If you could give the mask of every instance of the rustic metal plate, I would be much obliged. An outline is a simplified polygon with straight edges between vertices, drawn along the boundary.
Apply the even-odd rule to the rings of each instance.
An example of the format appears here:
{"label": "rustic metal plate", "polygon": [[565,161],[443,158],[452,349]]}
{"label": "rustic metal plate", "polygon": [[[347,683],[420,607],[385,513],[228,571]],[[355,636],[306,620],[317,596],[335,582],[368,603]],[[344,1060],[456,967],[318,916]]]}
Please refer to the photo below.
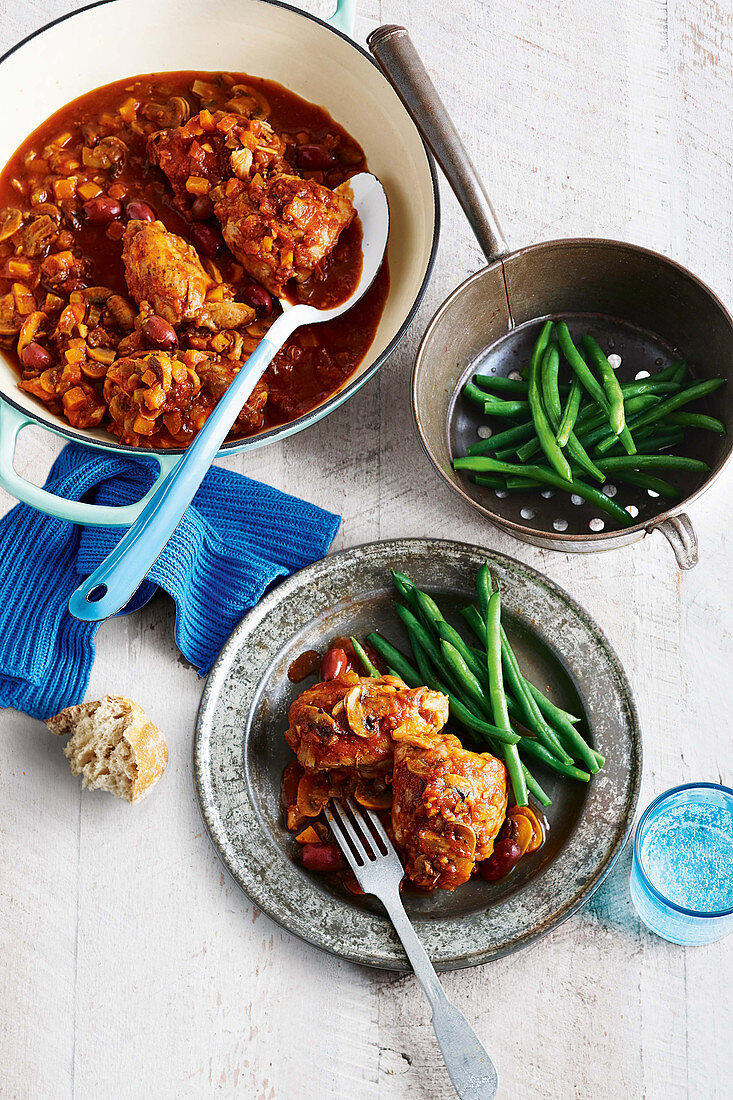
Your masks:
{"label": "rustic metal plate", "polygon": [[473,597],[473,582],[480,563],[487,559],[502,588],[508,632],[525,672],[559,704],[583,716],[592,744],[607,756],[606,767],[586,785],[554,777],[539,765],[531,768],[554,802],[547,812],[550,828],[547,844],[502,884],[489,884],[477,879],[451,893],[406,896],[406,907],[437,968],[450,969],[482,963],[528,945],[567,918],[583,904],[608,873],[630,830],[639,791],[642,753],[638,717],[626,676],[601,630],[565,592],[532,569],[512,559],[464,544],[422,538],[367,544],[328,557],[284,581],[244,618],[224,647],[206,685],[199,710],[194,747],[195,781],[204,822],[224,863],[243,890],[268,916],[308,942],[354,962],[397,970],[408,969],[399,941],[374,898],[358,898],[324,877],[302,871],[293,858],[297,846],[282,822],[279,779],[291,753],[283,738],[288,708],[300,688],[287,680],[287,667],[298,654],[309,648],[323,649],[335,635],[365,635],[376,627],[402,648],[406,642],[395,611],[389,568],[400,568],[439,599],[448,619],[461,626],[458,610]]}

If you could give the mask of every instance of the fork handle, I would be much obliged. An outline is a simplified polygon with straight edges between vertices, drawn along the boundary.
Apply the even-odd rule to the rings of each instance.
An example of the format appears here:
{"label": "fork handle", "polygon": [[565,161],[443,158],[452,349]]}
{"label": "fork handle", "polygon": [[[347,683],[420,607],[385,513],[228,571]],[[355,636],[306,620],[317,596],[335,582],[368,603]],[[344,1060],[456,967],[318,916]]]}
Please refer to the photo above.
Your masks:
{"label": "fork handle", "polygon": [[493,1100],[498,1088],[498,1078],[496,1070],[485,1049],[462,1013],[448,999],[433,966],[406,913],[398,891],[381,898],[400,939],[415,973],[431,1005],[433,1027],[452,1083],[460,1100]]}

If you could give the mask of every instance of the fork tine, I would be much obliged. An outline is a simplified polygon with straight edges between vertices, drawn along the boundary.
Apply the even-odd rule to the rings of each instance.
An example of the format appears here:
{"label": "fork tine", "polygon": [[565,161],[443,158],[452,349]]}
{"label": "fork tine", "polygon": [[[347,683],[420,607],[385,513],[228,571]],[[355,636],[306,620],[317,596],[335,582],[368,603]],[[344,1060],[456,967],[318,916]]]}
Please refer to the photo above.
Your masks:
{"label": "fork tine", "polygon": [[364,861],[358,863],[350,844],[340,822],[327,804],[325,808],[325,814],[336,839],[344,856],[351,867],[353,872],[358,876],[359,872],[364,865]]}
{"label": "fork tine", "polygon": [[[372,846],[376,850],[373,854],[377,857],[389,854],[392,848],[385,831],[373,812],[355,803],[350,796],[347,800],[347,804],[356,822]],[[383,841],[384,853],[378,840]],[[373,833],[369,828],[369,823],[373,825]]]}
{"label": "fork tine", "polygon": [[375,812],[371,810],[366,810],[365,813],[378,836],[384,844],[387,854],[394,848],[381,821]]}
{"label": "fork tine", "polygon": [[[370,849],[365,841],[360,835],[344,809],[343,805],[334,799],[332,803],[335,812],[338,816],[341,825],[348,835],[352,842],[356,851],[365,864],[374,860],[374,854]],[[347,801],[357,823],[360,819],[355,811],[350,799]],[[368,839],[368,830],[365,830],[365,835],[367,841]]]}

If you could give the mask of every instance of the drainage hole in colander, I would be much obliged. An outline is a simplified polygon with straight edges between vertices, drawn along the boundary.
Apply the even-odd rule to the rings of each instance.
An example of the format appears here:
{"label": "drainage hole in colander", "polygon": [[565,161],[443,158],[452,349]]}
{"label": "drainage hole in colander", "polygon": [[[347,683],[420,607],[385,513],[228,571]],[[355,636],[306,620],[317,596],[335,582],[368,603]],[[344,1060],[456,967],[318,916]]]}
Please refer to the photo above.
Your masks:
{"label": "drainage hole in colander", "polygon": [[498,499],[503,499],[508,496],[508,492],[504,490],[495,490],[495,494]]}
{"label": "drainage hole in colander", "polygon": [[625,509],[632,518],[636,518],[639,514],[639,510],[637,506],[633,504],[629,504]]}
{"label": "drainage hole in colander", "polygon": [[617,354],[612,354],[608,356],[608,363],[614,370],[618,370],[620,368],[622,361],[621,356]]}
{"label": "drainage hole in colander", "polygon": [[535,509],[528,507],[523,507],[520,511],[521,517],[526,520],[530,520],[534,518],[536,514]]}
{"label": "drainage hole in colander", "polygon": [[523,379],[521,373],[516,370],[509,373],[508,378],[512,380],[519,381]]}
{"label": "drainage hole in colander", "polygon": [[602,490],[603,494],[612,499],[617,493],[617,487],[611,483],[604,485]]}
{"label": "drainage hole in colander", "polygon": [[583,502],[583,498],[576,494],[571,494],[570,500],[573,505],[580,506]]}
{"label": "drainage hole in colander", "polygon": [[541,496],[545,499],[551,499],[555,494],[555,490],[551,489],[541,490]]}
{"label": "drainage hole in colander", "polygon": [[553,529],[559,532],[564,532],[568,526],[568,522],[566,518],[558,517],[553,522]]}
{"label": "drainage hole in colander", "polygon": [[477,430],[478,437],[482,439],[486,439],[491,437],[493,433],[493,429],[487,425],[480,425]]}
{"label": "drainage hole in colander", "polygon": [[603,531],[605,527],[605,523],[602,518],[597,517],[593,517],[589,522],[589,527],[591,531],[595,532],[599,532]]}
{"label": "drainage hole in colander", "polygon": [[647,492],[649,497],[653,498],[657,498],[659,497],[659,493],[651,489],[648,489]]}
{"label": "drainage hole in colander", "polygon": [[637,372],[635,376],[635,380],[642,380],[650,377],[650,371],[642,370]]}

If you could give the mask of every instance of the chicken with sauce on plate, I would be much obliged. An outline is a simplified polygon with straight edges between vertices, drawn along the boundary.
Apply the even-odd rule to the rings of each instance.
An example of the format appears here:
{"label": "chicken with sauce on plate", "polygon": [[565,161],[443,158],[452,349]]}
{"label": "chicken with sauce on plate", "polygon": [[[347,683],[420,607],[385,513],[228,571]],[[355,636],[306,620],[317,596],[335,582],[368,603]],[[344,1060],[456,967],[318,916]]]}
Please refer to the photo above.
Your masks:
{"label": "chicken with sauce on plate", "polygon": [[[480,862],[489,858],[507,810],[507,782],[505,765],[488,753],[478,754],[464,749],[457,738],[442,732],[449,718],[448,698],[426,686],[410,688],[396,676],[360,677],[348,667],[332,678],[304,690],[291,705],[286,738],[297,759],[287,767],[282,781],[288,828],[296,832],[319,815],[330,798],[352,795],[360,804],[380,812],[405,866],[406,876],[419,888],[452,890],[469,879]],[[311,823],[306,835],[315,834]]]}

